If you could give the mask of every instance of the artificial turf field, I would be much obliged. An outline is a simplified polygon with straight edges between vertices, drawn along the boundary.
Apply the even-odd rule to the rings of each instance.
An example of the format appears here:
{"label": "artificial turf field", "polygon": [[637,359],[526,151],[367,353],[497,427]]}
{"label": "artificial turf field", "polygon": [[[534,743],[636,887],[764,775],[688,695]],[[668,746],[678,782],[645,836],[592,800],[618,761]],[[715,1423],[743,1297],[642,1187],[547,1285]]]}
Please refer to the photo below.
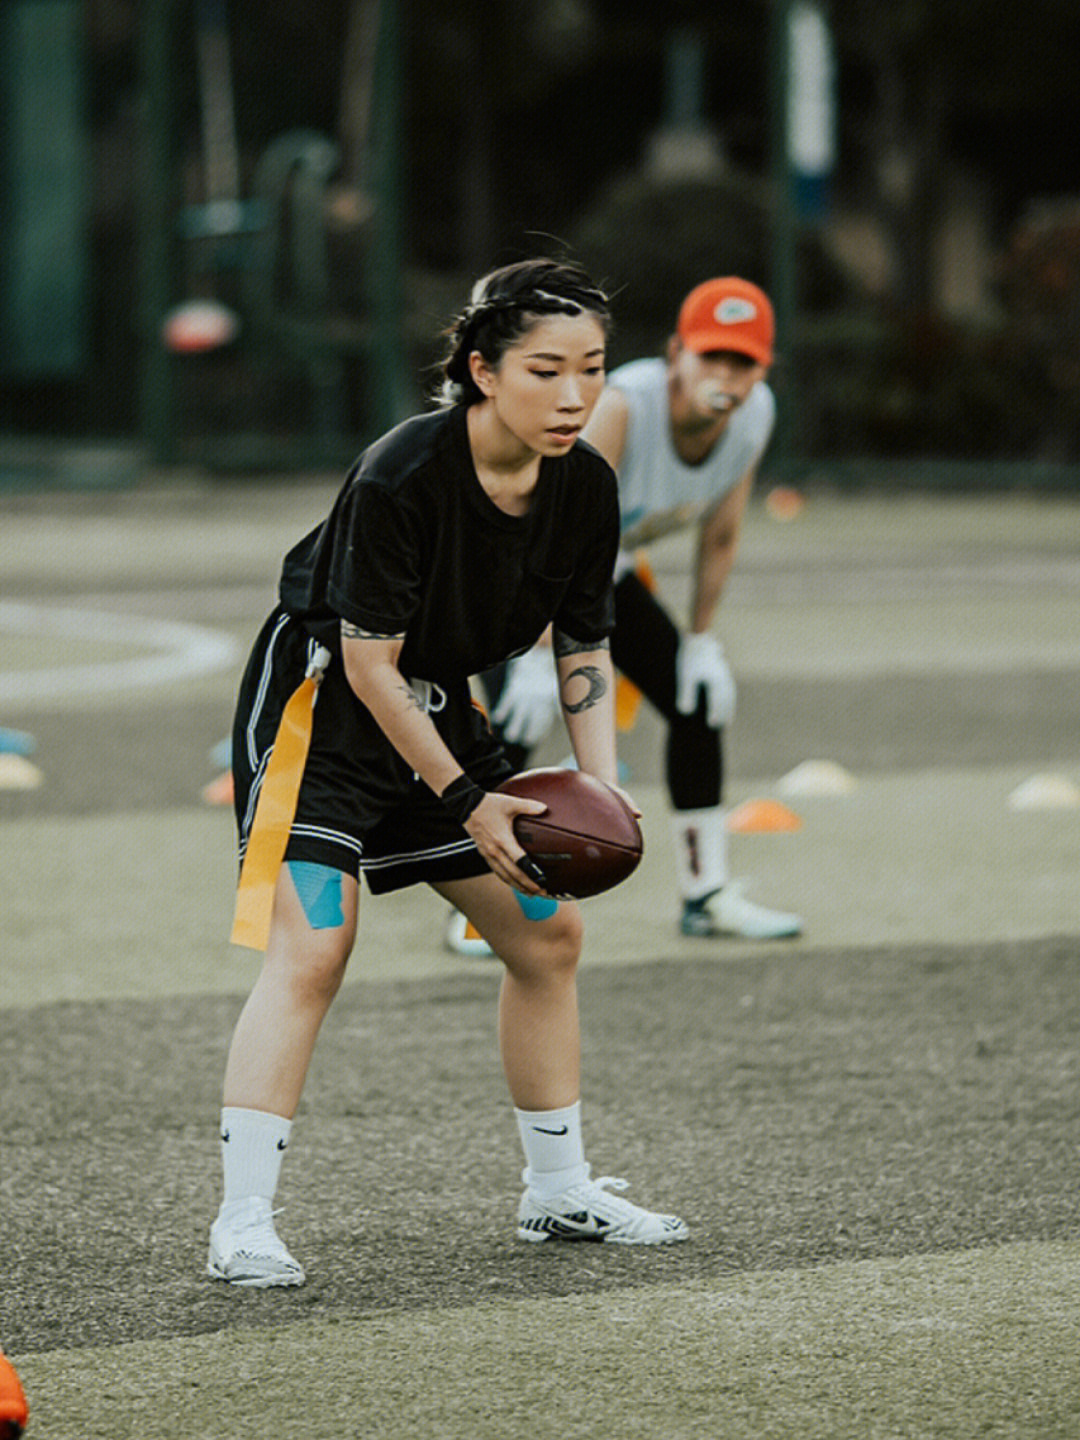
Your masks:
{"label": "artificial turf field", "polygon": [[[282,1179],[280,1228],[310,1274],[302,1290],[233,1293],[203,1277],[206,1229],[217,1203],[216,1111],[225,1049],[255,961],[226,945],[233,870],[231,816],[201,802],[245,647],[270,604],[279,553],[323,513],[337,480],[234,486],[187,476],[124,493],[0,497],[0,724],[35,734],[42,787],[0,793],[0,857],[5,878],[0,1010],[3,1104],[0,1174],[0,1341],[17,1364],[32,1403],[29,1440],[123,1437],[651,1437],[1074,1437],[1080,1434],[1080,1253],[1076,1177],[1080,1098],[1080,808],[1015,810],[1008,797],[1035,773],[1080,778],[1080,505],[1021,496],[844,498],[818,486],[798,521],[780,525],[755,504],[720,626],[741,683],[728,796],[778,796],[781,776],[811,757],[842,763],[856,783],[849,795],[788,798],[804,823],[798,834],[737,836],[733,859],[756,897],[806,915],[804,939],[767,946],[682,940],[676,933],[655,723],[644,715],[621,748],[646,816],[647,860],[624,888],[588,903],[583,993],[586,1143],[596,1171],[629,1176],[632,1198],[685,1215],[690,1243],[656,1250],[518,1245],[512,1238],[520,1159],[494,1043],[495,966],[441,951],[442,905],[425,891],[364,902],[353,971],[325,1026]],[[666,594],[685,597],[687,549],[679,540],[654,555]],[[162,623],[191,626],[188,674],[167,672],[184,643]],[[137,684],[140,661],[166,656],[156,682]],[[221,669],[196,673],[214,631]]]}

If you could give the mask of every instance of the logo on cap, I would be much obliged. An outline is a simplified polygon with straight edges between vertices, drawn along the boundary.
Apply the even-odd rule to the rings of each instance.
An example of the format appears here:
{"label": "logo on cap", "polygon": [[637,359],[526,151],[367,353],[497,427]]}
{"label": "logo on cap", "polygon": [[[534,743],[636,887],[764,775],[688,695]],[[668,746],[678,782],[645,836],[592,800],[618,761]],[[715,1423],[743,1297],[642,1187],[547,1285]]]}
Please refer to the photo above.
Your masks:
{"label": "logo on cap", "polygon": [[714,309],[714,317],[718,323],[725,325],[741,324],[755,319],[758,313],[757,307],[749,300],[741,297],[730,296],[723,299]]}

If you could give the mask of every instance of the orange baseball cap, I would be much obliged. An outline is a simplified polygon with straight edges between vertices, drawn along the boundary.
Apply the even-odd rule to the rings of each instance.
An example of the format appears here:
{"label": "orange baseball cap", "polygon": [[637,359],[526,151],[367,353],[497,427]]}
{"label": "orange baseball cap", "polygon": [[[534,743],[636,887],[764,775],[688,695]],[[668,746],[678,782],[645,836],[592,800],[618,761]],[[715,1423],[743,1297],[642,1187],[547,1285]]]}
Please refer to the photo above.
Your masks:
{"label": "orange baseball cap", "polygon": [[734,276],[708,280],[691,291],[682,304],[677,321],[677,334],[687,348],[699,354],[715,351],[730,351],[746,355],[763,365],[772,364],[775,322],[771,303],[760,287]]}

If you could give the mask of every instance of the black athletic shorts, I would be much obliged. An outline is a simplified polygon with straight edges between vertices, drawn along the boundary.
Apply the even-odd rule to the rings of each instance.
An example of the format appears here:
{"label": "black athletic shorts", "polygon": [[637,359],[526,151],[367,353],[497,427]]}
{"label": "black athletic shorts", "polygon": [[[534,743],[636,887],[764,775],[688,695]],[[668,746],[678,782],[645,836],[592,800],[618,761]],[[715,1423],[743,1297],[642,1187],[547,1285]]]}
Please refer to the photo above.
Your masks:
{"label": "black athletic shorts", "polygon": [[[490,872],[473,841],[428,786],[409,769],[348,685],[339,655],[333,657],[320,686],[314,710],[312,739],[285,859],[324,864],[355,876],[362,872],[372,893],[384,893],[416,883],[466,878]],[[285,703],[302,680],[316,642],[284,612],[271,615],[257,639],[241,683],[232,737],[232,761],[241,859],[244,855],[264,774]],[[513,773],[482,712],[472,701],[466,681],[457,686],[431,687],[429,714],[456,758],[476,783],[489,790]]]}

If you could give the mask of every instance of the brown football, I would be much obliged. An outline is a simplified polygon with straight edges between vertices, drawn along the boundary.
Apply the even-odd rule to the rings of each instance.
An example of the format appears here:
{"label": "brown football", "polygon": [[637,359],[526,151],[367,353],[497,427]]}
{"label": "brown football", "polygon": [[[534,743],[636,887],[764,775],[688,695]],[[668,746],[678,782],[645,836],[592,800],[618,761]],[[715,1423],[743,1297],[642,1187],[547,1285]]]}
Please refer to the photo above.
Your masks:
{"label": "brown football", "polygon": [[522,847],[544,873],[550,894],[583,898],[602,893],[626,879],[638,865],[644,848],[640,826],[626,803],[616,791],[595,778],[572,769],[542,768],[520,773],[496,787],[502,793],[540,801],[548,807],[544,814],[516,816],[514,831]]}

